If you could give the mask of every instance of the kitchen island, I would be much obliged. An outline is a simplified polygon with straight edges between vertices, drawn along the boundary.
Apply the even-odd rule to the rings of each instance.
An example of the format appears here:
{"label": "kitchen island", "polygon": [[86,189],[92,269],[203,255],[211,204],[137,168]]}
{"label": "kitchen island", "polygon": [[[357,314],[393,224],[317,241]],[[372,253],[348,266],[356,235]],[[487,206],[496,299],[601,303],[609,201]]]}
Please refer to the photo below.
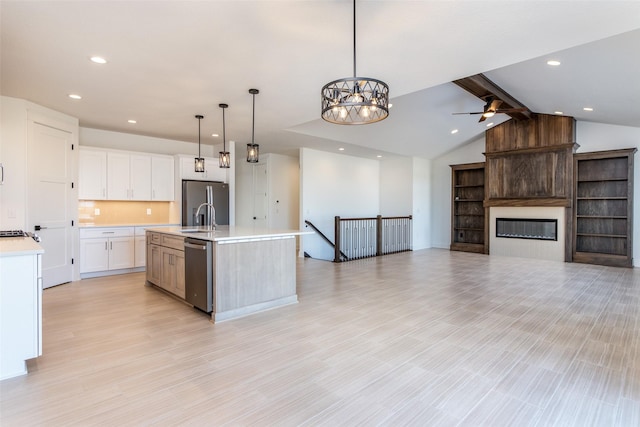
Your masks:
{"label": "kitchen island", "polygon": [[[211,321],[218,322],[297,302],[296,281],[296,235],[311,234],[311,231],[262,229],[250,227],[220,226],[212,231],[205,228],[181,227],[150,228],[146,230],[147,240],[147,282],[163,289],[188,302],[194,297],[188,293],[189,284],[185,282],[185,268],[189,277],[193,277],[194,269],[203,270],[195,272],[201,284],[205,282],[211,295]],[[189,263],[189,259],[185,259],[185,239],[195,240],[209,246],[206,261],[201,264]]]}

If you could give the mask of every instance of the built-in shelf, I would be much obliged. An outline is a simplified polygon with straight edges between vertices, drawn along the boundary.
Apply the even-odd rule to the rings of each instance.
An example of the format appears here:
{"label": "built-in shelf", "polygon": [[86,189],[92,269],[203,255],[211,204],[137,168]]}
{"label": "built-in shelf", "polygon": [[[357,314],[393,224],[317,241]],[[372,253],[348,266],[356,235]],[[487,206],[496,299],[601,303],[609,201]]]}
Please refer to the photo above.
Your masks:
{"label": "built-in shelf", "polygon": [[633,155],[637,149],[627,149],[575,154],[574,159],[575,186],[574,191],[575,203],[573,228],[574,232],[572,261],[617,266],[632,267],[632,229],[633,185]]}
{"label": "built-in shelf", "polygon": [[627,219],[627,216],[605,216],[585,215],[577,215],[577,218],[583,218],[602,219]]}
{"label": "built-in shelf", "polygon": [[474,164],[452,165],[452,215],[451,242],[450,249],[455,250],[482,253],[488,253],[488,248],[486,235],[487,229],[487,218],[484,205],[485,193],[485,184],[484,163],[472,163]]}
{"label": "built-in shelf", "polygon": [[577,200],[627,200],[627,197],[577,197]]}
{"label": "built-in shelf", "polygon": [[622,238],[626,238],[628,236],[624,235],[608,234],[587,233],[577,233],[578,236],[582,236],[601,237]]}

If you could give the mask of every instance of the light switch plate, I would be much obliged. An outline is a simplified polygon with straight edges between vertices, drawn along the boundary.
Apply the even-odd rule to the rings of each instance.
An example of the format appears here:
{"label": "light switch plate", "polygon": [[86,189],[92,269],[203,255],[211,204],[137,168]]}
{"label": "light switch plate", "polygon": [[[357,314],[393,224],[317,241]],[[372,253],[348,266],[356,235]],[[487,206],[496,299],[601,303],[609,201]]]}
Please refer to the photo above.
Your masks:
{"label": "light switch plate", "polygon": [[146,210],[146,214],[149,215],[153,214],[152,213],[152,212],[151,208],[147,208]]}
{"label": "light switch plate", "polygon": [[94,211],[94,215],[99,216],[100,214],[100,210],[99,208],[95,208]]}

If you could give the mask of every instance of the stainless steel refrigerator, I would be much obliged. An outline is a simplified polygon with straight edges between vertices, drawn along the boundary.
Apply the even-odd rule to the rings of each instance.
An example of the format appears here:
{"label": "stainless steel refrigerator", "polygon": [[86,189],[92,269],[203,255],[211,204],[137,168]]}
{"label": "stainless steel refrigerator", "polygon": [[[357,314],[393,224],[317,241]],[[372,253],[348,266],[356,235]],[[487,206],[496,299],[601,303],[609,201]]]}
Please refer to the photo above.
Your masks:
{"label": "stainless steel refrigerator", "polygon": [[215,223],[219,225],[229,225],[229,189],[228,184],[219,182],[205,181],[182,180],[182,226],[197,226],[209,224],[210,209],[207,209],[205,205],[200,211],[198,220],[196,214],[199,206],[203,203],[212,203],[215,208]]}

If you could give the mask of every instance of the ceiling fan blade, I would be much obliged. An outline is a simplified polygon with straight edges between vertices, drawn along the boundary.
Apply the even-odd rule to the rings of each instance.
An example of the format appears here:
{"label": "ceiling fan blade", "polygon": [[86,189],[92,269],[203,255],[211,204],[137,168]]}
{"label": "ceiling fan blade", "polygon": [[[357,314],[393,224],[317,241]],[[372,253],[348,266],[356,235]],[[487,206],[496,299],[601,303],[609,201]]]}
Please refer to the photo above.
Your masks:
{"label": "ceiling fan blade", "polygon": [[479,120],[478,122],[480,123],[481,122],[485,121],[487,118],[483,115],[482,115]]}
{"label": "ceiling fan blade", "polygon": [[496,111],[498,110],[500,105],[504,102],[498,99],[492,99],[488,109],[485,109],[485,111]]}
{"label": "ceiling fan blade", "polygon": [[484,114],[484,112],[460,112],[456,113],[452,113],[452,115],[469,115]]}

